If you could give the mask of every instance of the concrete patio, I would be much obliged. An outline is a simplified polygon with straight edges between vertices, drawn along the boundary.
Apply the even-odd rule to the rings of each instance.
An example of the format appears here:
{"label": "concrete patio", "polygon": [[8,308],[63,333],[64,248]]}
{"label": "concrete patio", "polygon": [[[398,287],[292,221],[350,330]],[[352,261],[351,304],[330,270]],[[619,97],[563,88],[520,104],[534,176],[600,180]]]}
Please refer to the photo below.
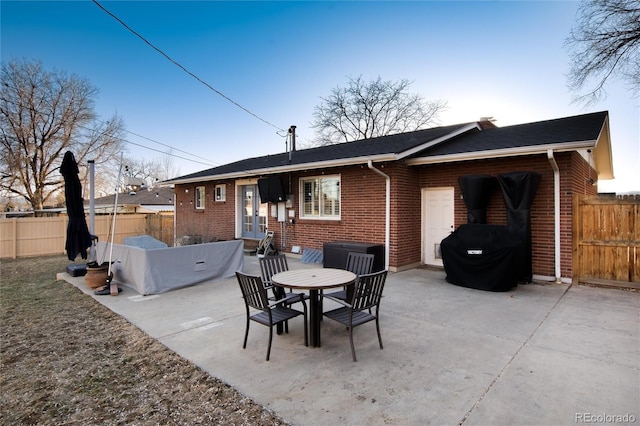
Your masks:
{"label": "concrete patio", "polygon": [[[252,321],[246,350],[242,349],[246,315],[236,277],[213,282],[207,282],[159,295],[141,296],[126,286],[118,297],[94,295],[81,278],[60,273],[57,278],[69,282],[177,353],[295,425],[426,425],[546,425],[638,423],[640,416],[640,298],[637,292],[561,284],[524,284],[507,293],[495,293],[457,287],[446,282],[444,271],[414,269],[388,275],[381,307],[381,328],[384,350],[380,350],[373,322],[354,329],[354,340],[358,362],[352,362],[347,330],[328,319],[322,322],[322,348],[304,347],[302,318],[290,321],[289,334],[275,335],[269,363],[265,360],[269,329]],[[259,274],[258,258],[245,256],[245,272]],[[289,268],[320,268],[318,264],[304,264],[291,256]]]}

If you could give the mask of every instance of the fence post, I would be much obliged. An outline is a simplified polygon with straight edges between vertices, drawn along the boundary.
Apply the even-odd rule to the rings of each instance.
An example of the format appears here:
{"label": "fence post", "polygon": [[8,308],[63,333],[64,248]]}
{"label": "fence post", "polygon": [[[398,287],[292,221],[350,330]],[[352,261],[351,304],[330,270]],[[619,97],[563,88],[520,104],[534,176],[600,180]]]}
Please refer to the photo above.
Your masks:
{"label": "fence post", "polygon": [[572,284],[578,284],[580,275],[580,262],[578,258],[580,252],[579,249],[579,243],[582,237],[581,232],[582,209],[580,207],[580,203],[581,195],[574,193],[572,195],[572,258]]}
{"label": "fence post", "polygon": [[18,238],[17,233],[17,218],[13,217],[15,218],[12,218],[12,233],[13,237],[12,246],[12,258],[15,259],[17,258],[17,242]]}

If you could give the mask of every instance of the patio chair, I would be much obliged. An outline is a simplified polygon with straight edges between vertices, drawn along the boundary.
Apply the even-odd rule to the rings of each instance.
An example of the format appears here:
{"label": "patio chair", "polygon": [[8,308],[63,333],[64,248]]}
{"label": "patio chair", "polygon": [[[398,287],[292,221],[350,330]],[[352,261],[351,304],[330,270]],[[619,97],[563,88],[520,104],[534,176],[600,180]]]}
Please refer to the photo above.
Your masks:
{"label": "patio chair", "polygon": [[[362,275],[369,274],[372,272],[374,257],[376,257],[372,254],[349,252],[347,256],[347,260],[345,269],[359,276]],[[345,286],[342,290],[329,293],[326,295],[343,300],[347,300],[347,289]]]}
{"label": "patio chair", "polygon": [[[277,300],[270,302],[267,296],[267,292],[260,276],[254,276],[245,274],[241,272],[236,272],[236,276],[242,292],[247,314],[246,329],[244,338],[243,349],[246,349],[247,340],[249,331],[250,321],[255,321],[269,327],[269,342],[267,351],[266,360],[269,361],[273,335],[273,326],[280,324],[298,316],[303,314],[304,322],[304,330],[305,346],[308,346],[307,308],[300,295],[300,299],[303,303],[304,310],[303,312],[286,307],[282,304],[283,300]],[[251,315],[251,308],[261,312]]]}
{"label": "patio chair", "polygon": [[[271,277],[275,274],[289,270],[287,260],[285,254],[279,254],[277,255],[270,255],[260,258],[259,261],[263,283],[267,289],[272,291],[274,296],[269,299],[272,300],[285,300],[281,302],[288,306],[294,303],[302,302],[304,304],[304,300],[308,299],[308,295],[304,293],[295,293],[291,291],[286,292],[284,288],[276,286],[272,284]],[[288,325],[285,321],[285,331],[288,331]],[[302,301],[300,298],[302,295]]]}
{"label": "patio chair", "polygon": [[[346,301],[328,295],[324,295],[343,306],[324,313],[325,316],[342,324],[348,328],[353,361],[357,362],[353,340],[353,329],[358,326],[366,323],[375,320],[380,349],[383,349],[379,324],[379,308],[383,290],[387,274],[387,270],[375,273],[362,275],[356,280],[354,291],[350,300]],[[371,309],[375,307],[375,313],[371,313]]]}

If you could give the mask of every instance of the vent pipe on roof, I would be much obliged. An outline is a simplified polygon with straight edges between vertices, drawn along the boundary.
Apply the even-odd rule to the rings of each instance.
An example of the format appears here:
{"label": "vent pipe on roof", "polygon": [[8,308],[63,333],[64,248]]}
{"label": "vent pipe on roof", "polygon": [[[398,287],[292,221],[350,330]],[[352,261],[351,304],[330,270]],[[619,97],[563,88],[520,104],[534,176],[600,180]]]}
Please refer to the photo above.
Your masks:
{"label": "vent pipe on roof", "polygon": [[294,125],[290,126],[289,132],[291,135],[291,151],[296,151],[296,147],[295,136],[296,138],[295,131],[296,127],[297,126]]}
{"label": "vent pipe on roof", "polygon": [[291,136],[291,146],[289,150],[289,163],[291,162],[292,156],[292,152],[296,150],[295,139],[295,131],[296,127],[295,125],[291,125],[288,131],[288,132]]}

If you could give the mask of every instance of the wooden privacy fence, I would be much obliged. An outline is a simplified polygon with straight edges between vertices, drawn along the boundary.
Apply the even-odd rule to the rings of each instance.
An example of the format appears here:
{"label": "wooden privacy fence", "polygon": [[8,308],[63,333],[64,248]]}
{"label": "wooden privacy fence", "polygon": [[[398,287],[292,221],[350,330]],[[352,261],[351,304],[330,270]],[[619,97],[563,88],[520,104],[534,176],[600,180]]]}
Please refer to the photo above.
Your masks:
{"label": "wooden privacy fence", "polygon": [[[60,216],[61,217],[20,218],[0,219],[0,258],[14,258],[61,254],[65,253],[66,232],[68,217]],[[150,235],[172,246],[173,242],[173,216],[169,216],[150,214],[123,214],[117,216],[114,242],[120,245],[125,237],[140,235]],[[106,215],[97,215],[95,219],[95,233],[101,241],[108,241],[110,236],[113,217]]]}
{"label": "wooden privacy fence", "polygon": [[597,280],[627,282],[640,282],[640,196],[626,196],[622,197],[606,196],[582,196],[576,195],[573,200],[573,282],[589,282]]}

